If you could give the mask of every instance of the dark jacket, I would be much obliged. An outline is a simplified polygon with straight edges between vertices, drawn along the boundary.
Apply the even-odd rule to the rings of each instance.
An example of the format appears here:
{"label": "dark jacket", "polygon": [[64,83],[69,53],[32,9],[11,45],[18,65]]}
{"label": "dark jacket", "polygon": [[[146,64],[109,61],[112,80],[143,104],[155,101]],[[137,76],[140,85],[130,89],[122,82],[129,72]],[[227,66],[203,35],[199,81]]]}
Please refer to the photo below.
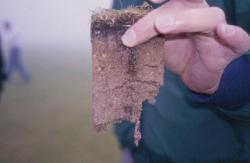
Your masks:
{"label": "dark jacket", "polygon": [[5,78],[4,71],[4,67],[3,54],[2,45],[1,34],[0,37],[0,96],[2,91],[3,82]]}
{"label": "dark jacket", "polygon": [[[224,163],[237,162],[250,162],[250,74],[250,64],[246,54],[230,64],[226,69],[221,81],[218,91],[212,96],[205,96],[195,94],[188,90],[179,77],[167,70],[164,77],[166,82],[161,88],[156,100],[156,104],[152,105],[147,102],[143,103],[143,110],[141,118],[142,140],[138,148],[133,145],[133,134],[134,124],[124,123],[116,125],[115,130],[122,148],[130,148],[136,163],[163,163],[167,162],[188,163],[215,163],[220,162]],[[229,23],[238,25],[250,33],[250,0],[210,0],[209,3],[223,8],[226,13]],[[123,7],[134,4],[138,5],[143,2],[140,0],[122,0]],[[114,8],[121,8],[119,0],[114,0]]]}

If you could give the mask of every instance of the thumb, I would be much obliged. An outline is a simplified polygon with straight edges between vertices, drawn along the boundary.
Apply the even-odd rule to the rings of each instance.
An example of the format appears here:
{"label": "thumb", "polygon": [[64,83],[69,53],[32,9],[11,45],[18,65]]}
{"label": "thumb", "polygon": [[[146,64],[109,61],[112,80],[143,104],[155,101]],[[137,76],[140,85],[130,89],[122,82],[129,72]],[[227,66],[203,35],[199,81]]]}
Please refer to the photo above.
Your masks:
{"label": "thumb", "polygon": [[235,52],[239,54],[242,54],[246,52],[250,49],[250,38],[247,32],[245,31],[241,28],[236,26],[224,24],[222,24],[218,26],[216,30],[219,37],[222,40]]}

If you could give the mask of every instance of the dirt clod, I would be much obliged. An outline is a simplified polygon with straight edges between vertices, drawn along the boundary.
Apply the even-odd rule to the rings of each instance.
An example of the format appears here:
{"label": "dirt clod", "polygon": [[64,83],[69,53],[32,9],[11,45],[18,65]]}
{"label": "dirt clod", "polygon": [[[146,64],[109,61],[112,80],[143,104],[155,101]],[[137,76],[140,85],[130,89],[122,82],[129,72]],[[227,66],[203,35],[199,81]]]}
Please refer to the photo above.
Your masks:
{"label": "dirt clod", "polygon": [[134,48],[128,48],[123,45],[121,41],[121,37],[127,29],[142,17],[148,13],[152,8],[146,4],[144,6],[122,10],[103,10],[93,15],[92,18],[91,31],[93,59],[93,72],[92,103],[93,123],[96,130],[99,131],[107,127],[107,125],[115,122],[128,121],[136,123],[135,134],[135,142],[137,145],[141,138],[140,125],[140,117],[142,109],[142,103],[146,100],[154,105],[156,95],[158,94],[159,88],[163,84],[164,62],[164,51],[163,49],[164,39],[160,37],[157,37],[149,41]]}

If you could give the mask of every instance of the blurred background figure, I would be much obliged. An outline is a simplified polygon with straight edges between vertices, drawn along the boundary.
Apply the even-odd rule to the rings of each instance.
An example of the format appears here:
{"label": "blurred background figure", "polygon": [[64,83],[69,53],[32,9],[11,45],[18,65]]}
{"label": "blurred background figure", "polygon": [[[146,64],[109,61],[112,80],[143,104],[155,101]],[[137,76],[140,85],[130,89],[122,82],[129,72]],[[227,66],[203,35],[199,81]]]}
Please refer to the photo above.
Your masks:
{"label": "blurred background figure", "polygon": [[11,21],[11,33],[17,33],[20,40],[19,44],[22,54],[22,61],[31,76],[32,81],[28,84],[21,82],[16,82],[16,75],[19,81],[19,73],[16,68],[11,78],[13,82],[4,84],[4,92],[0,104],[0,163],[118,163],[121,158],[119,147],[115,137],[111,131],[98,134],[94,131],[91,121],[91,106],[92,60],[90,38],[90,31],[91,15],[101,8],[109,8],[111,5],[111,0],[36,0],[0,0],[0,22],[1,32],[3,40],[2,45],[6,68],[8,67],[9,59],[9,55],[5,37],[9,33],[4,28],[2,23],[6,20]]}
{"label": "blurred background figure", "polygon": [[5,78],[4,71],[4,61],[3,56],[2,43],[1,32],[0,34],[0,97],[1,99],[1,95],[3,84],[3,82]]}
{"label": "blurred background figure", "polygon": [[23,81],[28,82],[30,81],[30,77],[28,73],[23,64],[22,59],[22,51],[21,46],[19,40],[18,34],[14,31],[13,27],[10,21],[6,21],[3,23],[3,27],[5,34],[5,40],[7,48],[8,63],[7,65],[6,72],[8,80],[11,80],[11,77],[15,71],[19,73]]}

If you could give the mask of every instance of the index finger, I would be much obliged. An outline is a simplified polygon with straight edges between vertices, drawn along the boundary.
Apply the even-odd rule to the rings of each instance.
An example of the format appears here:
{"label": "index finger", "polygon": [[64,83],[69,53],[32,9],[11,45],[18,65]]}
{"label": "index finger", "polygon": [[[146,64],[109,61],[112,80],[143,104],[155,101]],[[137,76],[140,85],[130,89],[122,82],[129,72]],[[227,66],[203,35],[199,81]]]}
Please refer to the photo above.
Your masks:
{"label": "index finger", "polygon": [[154,37],[159,34],[159,33],[155,27],[155,19],[160,15],[172,14],[177,13],[183,10],[183,9],[192,8],[198,8],[206,6],[207,5],[201,3],[198,5],[195,3],[192,5],[187,5],[183,3],[188,1],[197,2],[197,1],[202,2],[206,2],[203,0],[188,0],[184,1],[176,0],[170,0],[170,1],[166,3],[158,8],[152,11],[145,16],[130,28],[127,31],[123,36],[122,39],[124,45],[128,47],[133,47],[142,43]]}
{"label": "index finger", "polygon": [[159,33],[155,27],[155,18],[160,15],[167,14],[169,14],[177,12],[180,10],[182,10],[184,7],[182,3],[179,3],[175,0],[171,0],[158,8],[152,11],[145,16],[136,23],[130,28],[126,31],[122,38],[123,44],[128,47],[133,47],[142,43],[158,35]]}
{"label": "index finger", "polygon": [[155,27],[155,19],[160,15],[169,15],[180,12],[181,11],[185,9],[191,8],[195,8],[206,7],[208,6],[204,3],[195,3],[191,5],[187,5],[183,2],[193,1],[191,2],[206,2],[203,0],[188,0],[184,1],[180,0],[170,0],[170,1],[166,3],[160,7],[152,11],[145,16],[130,28],[127,31],[123,36],[122,39],[124,45],[128,47],[133,47],[142,43],[154,37],[159,34],[159,33]]}
{"label": "index finger", "polygon": [[159,12],[159,10],[154,10],[141,19],[125,32],[125,33],[122,37],[122,41],[125,46],[129,47],[133,47],[148,40],[153,37],[157,35],[158,35],[158,33],[154,25],[154,21]]}

